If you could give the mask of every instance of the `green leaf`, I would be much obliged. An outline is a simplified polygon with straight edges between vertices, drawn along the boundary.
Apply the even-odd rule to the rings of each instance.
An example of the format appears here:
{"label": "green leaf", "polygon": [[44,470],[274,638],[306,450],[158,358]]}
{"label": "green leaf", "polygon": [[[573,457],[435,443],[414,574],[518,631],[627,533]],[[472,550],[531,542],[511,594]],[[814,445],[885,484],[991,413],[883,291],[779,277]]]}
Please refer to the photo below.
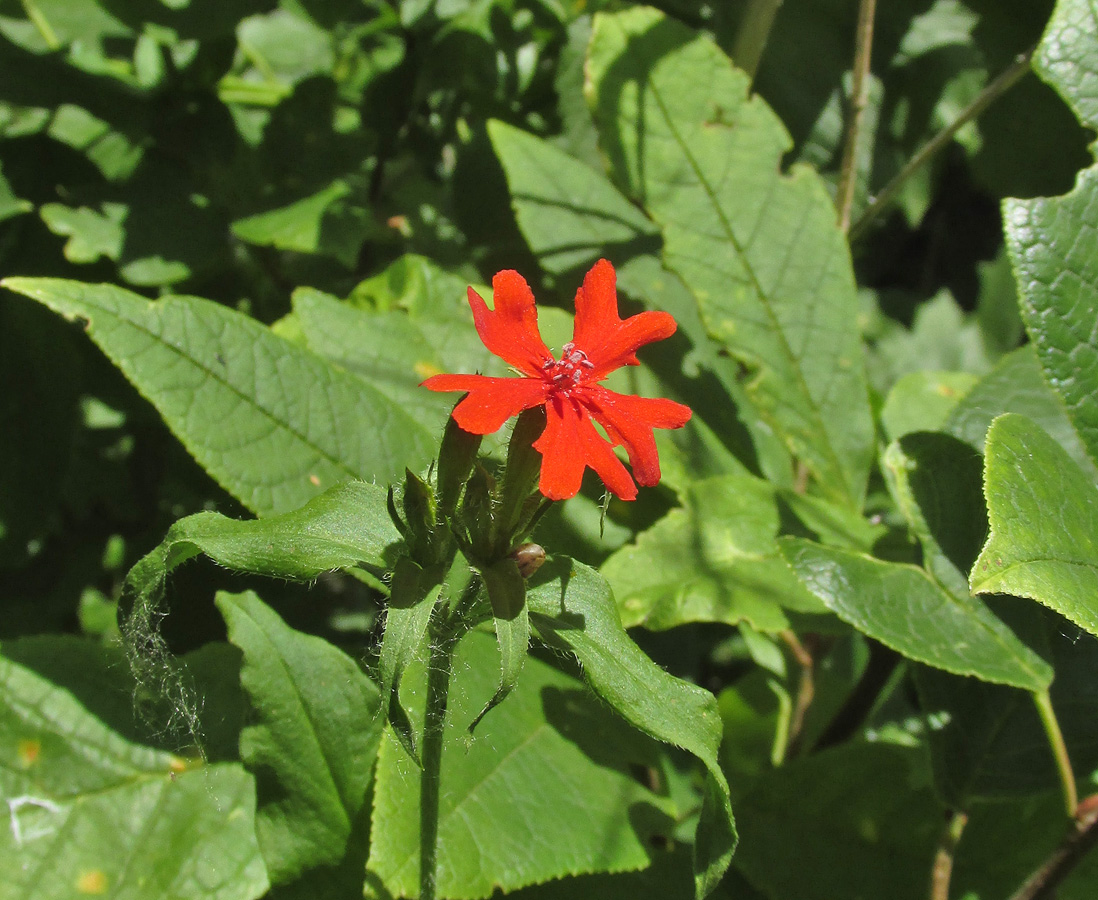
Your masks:
{"label": "green leaf", "polygon": [[926,887],[943,813],[928,786],[913,783],[912,752],[884,744],[854,744],[835,748],[789,764],[762,776],[737,806],[742,838],[735,862],[751,882],[773,900],[833,900],[837,898],[889,898],[893,900],[921,900],[927,896]]}
{"label": "green leaf", "polygon": [[363,565],[380,571],[391,566],[401,540],[388,514],[385,489],[375,485],[351,481],[334,488],[292,512],[255,520],[236,520],[211,512],[201,512],[178,521],[168,532],[161,544],[138,562],[127,576],[127,587],[142,598],[154,595],[172,569],[201,553],[229,569],[298,580],[309,580],[329,571]]}
{"label": "green leaf", "polygon": [[964,602],[969,595],[967,574],[978,555],[987,533],[987,521],[981,488],[982,458],[970,445],[944,434],[921,432],[906,435],[888,447],[883,455],[883,464],[890,489],[900,510],[922,545],[924,567],[943,588]]}
{"label": "green leaf", "polygon": [[118,261],[126,235],[123,225],[127,211],[125,206],[115,203],[105,203],[101,213],[87,207],[73,208],[57,203],[42,204],[39,213],[48,228],[54,233],[68,238],[63,251],[67,260],[76,263],[92,263],[104,256],[113,261]]}
{"label": "green leaf", "polygon": [[748,98],[748,82],[713,42],[647,8],[596,17],[588,67],[602,143],[618,183],[654,217],[664,230],[664,262],[681,276],[700,304],[708,330],[747,368],[747,395],[796,455],[810,467],[824,493],[859,508],[873,451],[873,428],[857,321],[857,305],[849,252],[837,225],[833,203],[817,174],[800,166],[783,176],[778,167],[790,144],[788,134],[759,97]]}
{"label": "green leaf", "polygon": [[254,781],[238,763],[191,767],[175,755],[129,743],[92,716],[67,692],[18,665],[0,658],[0,753],[7,762],[0,770],[0,792],[8,803],[9,825],[0,830],[0,861],[9,891],[30,900],[101,894],[138,897],[155,896],[226,900],[251,900],[264,894],[269,884],[254,833]]}
{"label": "green leaf", "polygon": [[[536,659],[529,660],[513,695],[482,722],[471,740],[465,727],[499,686],[499,651],[491,635],[472,631],[458,646],[449,698],[441,774],[438,873],[439,896],[455,899],[488,897],[497,887],[507,893],[521,886],[579,873],[635,870],[649,865],[649,838],[666,832],[677,811],[668,799],[652,792],[633,777],[629,765],[658,766],[658,748],[611,715],[573,678]],[[368,882],[377,877],[392,896],[415,896],[418,888],[419,822],[419,772],[390,733],[382,745],[377,769]],[[412,715],[422,720],[422,689]],[[422,660],[406,678],[422,679]]]}
{"label": "green leaf", "polygon": [[221,592],[216,601],[228,627],[229,640],[244,651],[241,679],[254,711],[240,738],[241,759],[256,776],[259,807],[256,816],[256,832],[272,883],[286,882],[315,866],[336,864],[343,858],[354,823],[363,805],[381,737],[380,698],[378,689],[351,658],[321,638],[294,631],[253,593],[231,594]]}
{"label": "green leaf", "polygon": [[979,380],[976,375],[965,372],[935,371],[917,371],[903,376],[892,386],[881,412],[882,426],[890,439],[895,440],[909,433],[921,431],[933,431],[941,428],[954,408]]}
{"label": "green leaf", "polygon": [[659,631],[692,621],[713,621],[733,625],[745,620],[760,631],[778,631],[789,626],[781,606],[787,605],[808,611],[821,611],[818,603],[804,591],[776,551],[779,515],[771,485],[750,475],[732,475],[696,481],[685,493],[682,507],[673,509],[653,526],[640,534],[635,543],[617,550],[602,566],[602,575],[611,583],[624,627],[640,625]]}
{"label": "green leaf", "polygon": [[500,653],[501,679],[498,688],[469,726],[470,733],[474,730],[486,714],[504,700],[515,689],[526,660],[530,638],[529,612],[525,602],[525,582],[514,559],[506,558],[481,571],[493,613],[495,632]]}
{"label": "green leaf", "polygon": [[1052,669],[979,601],[969,595],[957,596],[946,592],[920,568],[877,560],[865,555],[826,547],[797,538],[784,538],[779,541],[783,553],[804,585],[844,621],[907,657],[953,673],[1032,690],[1046,689],[1052,679]]}
{"label": "green leaf", "polygon": [[558,274],[588,266],[602,256],[617,260],[634,255],[640,249],[659,245],[658,229],[600,173],[546,141],[497,120],[488,122],[488,135],[505,172],[518,224],[529,246],[545,271]]}
{"label": "green leaf", "polygon": [[[1046,378],[1065,403],[1069,415],[1092,459],[1098,459],[1098,348],[1093,333],[1094,310],[1098,308],[1098,235],[1093,228],[1094,210],[1098,201],[1098,166],[1079,174],[1073,191],[1061,197],[1005,200],[1003,209],[1006,243],[1018,282],[1023,321],[1034,344]],[[1035,69],[1072,107],[1085,126],[1098,126],[1098,46],[1094,36],[1095,10],[1090,0],[1059,0],[1034,59]]]}
{"label": "green leaf", "polygon": [[996,419],[988,433],[984,487],[992,532],[969,576],[973,591],[984,593],[1007,593],[1038,600],[1094,634],[1098,631],[1098,489],[1055,440],[1023,416],[1009,414]]}
{"label": "green leaf", "polygon": [[1024,415],[1038,424],[1059,442],[1075,461],[1098,480],[1098,472],[1082,444],[1067,415],[1063,404],[1045,380],[1033,346],[1027,345],[1003,357],[993,370],[981,379],[952,410],[943,429],[983,452],[988,428],[997,416],[1009,412]]}
{"label": "green leaf", "polygon": [[415,737],[408,715],[400,704],[399,689],[405,670],[418,657],[425,644],[428,627],[435,604],[443,588],[443,582],[434,573],[428,574],[410,557],[401,557],[397,562],[393,573],[378,666],[379,681],[389,720],[409,756],[418,761]]}
{"label": "green leaf", "polygon": [[610,587],[595,571],[564,557],[544,566],[538,574],[537,586],[529,585],[527,595],[532,624],[540,638],[552,646],[575,653],[590,687],[632,725],[654,738],[685,749],[701,761],[707,770],[703,807],[695,838],[694,867],[696,896],[700,898],[711,893],[728,867],[737,838],[726,782],[716,757],[723,729],[715,698],[707,691],[671,676],[649,659],[622,629]]}
{"label": "green leaf", "polygon": [[351,269],[357,260],[359,249],[370,231],[371,223],[366,211],[354,201],[352,188],[344,181],[336,180],[318,192],[281,207],[236,220],[232,225],[232,231],[238,237],[250,243],[304,253],[323,253],[334,257]]}
{"label": "green leaf", "polygon": [[116,287],[50,279],[10,278],[3,285],[30,297],[68,318],[85,321],[90,336],[159,411],[171,429],[204,468],[245,505],[262,515],[296,508],[331,485],[356,478],[385,480],[426,463],[431,453],[430,434],[410,416],[364,382],[329,365],[316,356],[274,335],[258,322],[215,303],[191,297],[168,297],[154,303]]}
{"label": "green leaf", "polygon": [[[934,669],[915,667],[915,682],[928,724],[927,739],[936,786],[942,798],[953,808],[970,810],[976,801],[995,801],[1049,791],[1059,793],[1060,777],[1033,697],[1015,689],[957,677]],[[1093,673],[1098,669],[1098,644],[1093,637],[1068,626],[1055,614],[1020,598],[1004,598],[996,608],[1011,615],[1014,625],[1023,627],[1031,640],[1040,641],[1042,654],[1056,670],[1049,694],[1076,777],[1082,780],[1098,766],[1098,690]]]}

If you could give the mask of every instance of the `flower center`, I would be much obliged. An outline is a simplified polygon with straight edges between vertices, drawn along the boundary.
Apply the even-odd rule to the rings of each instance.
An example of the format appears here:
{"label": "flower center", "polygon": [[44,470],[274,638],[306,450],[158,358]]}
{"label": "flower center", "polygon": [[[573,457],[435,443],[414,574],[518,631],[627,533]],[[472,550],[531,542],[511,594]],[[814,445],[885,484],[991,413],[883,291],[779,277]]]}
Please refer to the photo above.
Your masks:
{"label": "flower center", "polygon": [[576,348],[574,342],[569,341],[562,346],[561,360],[549,360],[544,364],[545,376],[555,387],[567,396],[571,389],[576,387],[585,381],[590,371],[594,369],[594,365],[588,358],[585,352]]}

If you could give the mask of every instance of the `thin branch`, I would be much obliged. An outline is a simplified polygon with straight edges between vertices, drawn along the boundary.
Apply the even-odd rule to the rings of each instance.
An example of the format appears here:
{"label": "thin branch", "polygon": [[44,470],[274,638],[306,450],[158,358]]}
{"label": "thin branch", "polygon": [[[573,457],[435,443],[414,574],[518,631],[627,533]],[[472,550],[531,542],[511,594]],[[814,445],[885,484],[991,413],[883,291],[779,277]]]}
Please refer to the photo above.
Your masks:
{"label": "thin branch", "polygon": [[1078,792],[1071,763],[1063,736],[1047,689],[1032,694],[1035,703],[1055,760],[1062,787],[1067,815],[1072,818],[1076,818],[1078,807]]}
{"label": "thin branch", "polygon": [[961,811],[955,811],[950,816],[941,835],[933,863],[929,896],[930,900],[949,900],[950,885],[956,849],[968,820],[967,814]]}
{"label": "thin branch", "polygon": [[739,25],[732,50],[732,57],[738,68],[747,73],[753,83],[778,10],[783,0],[749,0]]}
{"label": "thin branch", "polygon": [[1098,795],[1092,795],[1084,800],[1080,805],[1068,833],[1058,847],[1012,896],[1009,900],[1053,900],[1055,891],[1059,884],[1098,842]]}
{"label": "thin branch", "polygon": [[908,179],[947,145],[964,125],[976,118],[989,106],[1007,91],[1030,70],[1032,57],[1036,47],[1018,56],[1012,64],[982,90],[978,96],[966,107],[950,125],[921,147],[902,169],[877,195],[850,229],[849,236],[852,242],[861,236],[870,222],[891,205]]}
{"label": "thin branch", "polygon": [[791,712],[788,737],[787,753],[793,752],[797,746],[807,712],[814,698],[815,692],[814,672],[815,662],[812,652],[804,646],[792,630],[787,629],[779,632],[779,637],[790,651],[800,669],[800,678],[795,702]]}
{"label": "thin branch", "polygon": [[868,104],[869,79],[876,0],[861,0],[858,15],[852,85],[847,127],[836,200],[839,213],[839,225],[844,234],[849,232],[856,180],[857,152],[866,108]]}

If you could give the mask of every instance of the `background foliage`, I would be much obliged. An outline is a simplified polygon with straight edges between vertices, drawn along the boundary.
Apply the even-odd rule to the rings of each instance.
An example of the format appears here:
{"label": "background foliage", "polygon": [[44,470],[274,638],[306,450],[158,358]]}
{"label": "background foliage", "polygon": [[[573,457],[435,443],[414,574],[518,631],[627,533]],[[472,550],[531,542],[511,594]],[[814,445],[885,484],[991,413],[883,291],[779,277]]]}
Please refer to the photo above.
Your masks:
{"label": "background foliage", "polygon": [[[342,897],[416,895],[417,816],[413,764],[380,714],[377,656],[390,569],[403,551],[379,487],[430,465],[453,399],[417,388],[437,371],[506,373],[477,340],[463,292],[508,267],[533,283],[547,342],[558,349],[570,334],[571,298],[586,268],[603,255],[616,264],[624,307],[670,310],[681,328],[611,386],[689,403],[695,416],[684,430],[659,434],[662,486],[602,511],[599,483],[548,513],[535,534],[553,560],[527,597],[538,642],[514,693],[469,738],[465,728],[500,680],[496,644],[477,632],[460,645],[444,759],[441,895],[690,897],[691,844],[715,881],[727,857],[703,844],[728,791],[741,841],[717,895],[748,898],[1008,897],[1066,834],[1065,782],[1089,794],[1098,762],[1098,343],[1098,184],[1090,142],[1098,125],[1098,19],[1089,0],[901,0],[878,10],[864,124],[855,149],[852,239],[836,226],[835,195],[847,129],[857,5],[839,0],[710,3],[543,0],[0,0],[0,318],[0,790],[10,813],[0,836],[1,896]],[[872,202],[920,149],[1032,50],[1033,67],[909,176],[879,215]],[[1098,861],[1084,857],[1057,896],[1088,899],[1098,891]],[[661,667],[712,692],[717,702],[634,656],[613,612]],[[421,717],[422,658],[403,675],[409,716]],[[590,631],[561,629],[562,600],[586,615]],[[930,886],[936,852],[952,861],[952,884]],[[139,613],[123,639],[118,605]]]}

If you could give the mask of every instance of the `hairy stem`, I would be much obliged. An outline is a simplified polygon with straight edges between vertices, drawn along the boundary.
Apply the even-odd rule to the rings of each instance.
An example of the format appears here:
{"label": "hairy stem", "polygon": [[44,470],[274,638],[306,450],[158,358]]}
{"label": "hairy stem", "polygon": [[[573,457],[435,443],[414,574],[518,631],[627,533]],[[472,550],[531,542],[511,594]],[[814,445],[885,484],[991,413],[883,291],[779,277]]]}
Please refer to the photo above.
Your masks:
{"label": "hairy stem", "polygon": [[1032,693],[1032,695],[1054,757],[1063,792],[1066,811],[1069,817],[1075,818],[1078,808],[1078,794],[1071,763],[1063,736],[1047,690]]}
{"label": "hairy stem", "polygon": [[876,0],[860,0],[856,34],[856,42],[848,120],[836,199],[839,215],[840,228],[845,233],[849,233],[855,188],[859,138],[861,133],[868,96],[869,78]]}
{"label": "hairy stem", "polygon": [[852,242],[862,235],[870,222],[891,205],[908,179],[946,146],[963,126],[980,115],[986,108],[1008,90],[1030,70],[1034,47],[1025,53],[1018,56],[1014,62],[982,90],[978,96],[966,107],[950,125],[921,147],[901,170],[877,195],[850,229],[849,236]]}
{"label": "hairy stem", "polygon": [[444,732],[454,648],[457,642],[457,635],[443,620],[441,628],[432,628],[423,738],[421,748],[420,837],[420,900],[435,900],[437,893],[437,860],[441,767]]}
{"label": "hairy stem", "polygon": [[931,880],[929,896],[930,900],[949,900],[950,885],[956,849],[968,820],[967,814],[961,811],[954,811],[946,822],[936,851],[931,874]]}
{"label": "hairy stem", "polygon": [[747,73],[753,82],[778,10],[783,0],[748,0],[735,39],[732,50],[732,57],[738,68]]}
{"label": "hairy stem", "polygon": [[1087,798],[1079,807],[1068,833],[1057,848],[1011,897],[1010,900],[1053,900],[1056,888],[1078,863],[1098,842],[1098,794]]}

